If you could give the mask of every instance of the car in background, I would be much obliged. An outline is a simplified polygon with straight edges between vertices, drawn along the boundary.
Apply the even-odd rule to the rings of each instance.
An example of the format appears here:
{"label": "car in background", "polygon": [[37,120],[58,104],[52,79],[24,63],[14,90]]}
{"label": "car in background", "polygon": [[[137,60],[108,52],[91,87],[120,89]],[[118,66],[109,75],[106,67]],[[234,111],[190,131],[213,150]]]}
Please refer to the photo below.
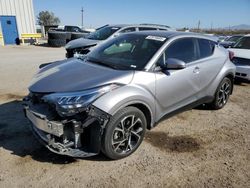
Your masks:
{"label": "car in background", "polygon": [[208,33],[210,34],[206,33],[201,33],[203,34],[210,37],[212,41],[213,40],[217,42],[219,42],[219,36],[215,35],[217,34]]}
{"label": "car in background", "polygon": [[222,42],[227,38],[229,37],[227,36],[222,35],[218,36],[218,41],[219,43]]}
{"label": "car in background", "polygon": [[83,30],[77,26],[71,26],[67,25],[65,26],[59,26],[55,28],[50,28],[48,32],[48,42],[49,46],[54,47],[61,47],[66,45],[69,41],[74,40],[79,38],[84,37],[90,33],[91,32]]}
{"label": "car in background", "polygon": [[135,152],[142,142],[146,129],[152,129],[161,120],[184,110],[190,109],[202,104],[206,104],[216,110],[224,107],[233,91],[233,83],[235,72],[235,66],[230,59],[230,53],[210,38],[200,34],[180,32],[152,31],[134,32],[118,36],[99,45],[84,57],[80,58],[72,58],[50,64],[40,69],[29,88],[30,93],[24,100],[24,109],[26,117],[32,122],[31,126],[34,133],[49,150],[62,155],[68,155],[74,157],[89,157],[102,152],[111,159],[121,159]]}
{"label": "car in background", "polygon": [[69,32],[82,33],[86,33],[86,34],[90,33],[90,31],[84,30],[77,26],[74,26],[66,25],[64,26],[59,26],[56,28],[52,28],[48,31],[54,31]]}
{"label": "car in background", "polygon": [[240,38],[244,36],[245,35],[232,35],[234,36],[230,36],[226,38],[222,41],[219,43],[221,45],[226,48],[232,47]]}
{"label": "car in background", "polygon": [[90,50],[90,48],[95,46],[100,43],[108,39],[116,37],[120,35],[121,34],[138,31],[158,30],[165,31],[174,31],[176,30],[168,26],[156,24],[136,24],[131,25],[127,24],[120,24],[118,25],[106,25],[97,29],[96,31],[83,38],[83,37],[76,40],[73,40],[68,43],[65,47],[66,51],[66,57],[69,58],[76,56],[76,57],[82,55],[87,54]]}
{"label": "car in background", "polygon": [[239,81],[250,81],[250,34],[243,36],[232,48],[228,49],[234,53],[233,63],[236,65],[236,79]]}

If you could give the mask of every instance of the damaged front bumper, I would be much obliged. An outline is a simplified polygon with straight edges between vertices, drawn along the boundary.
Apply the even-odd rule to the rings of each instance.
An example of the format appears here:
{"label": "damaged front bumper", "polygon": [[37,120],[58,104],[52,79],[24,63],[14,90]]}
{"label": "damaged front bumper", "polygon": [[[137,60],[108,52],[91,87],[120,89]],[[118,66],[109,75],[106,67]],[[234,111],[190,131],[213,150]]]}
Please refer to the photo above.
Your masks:
{"label": "damaged front bumper", "polygon": [[109,115],[93,106],[89,107],[86,118],[82,120],[74,119],[74,118],[59,120],[51,120],[44,114],[37,110],[37,108],[33,109],[31,104],[26,102],[24,105],[24,111],[25,115],[32,123],[31,127],[34,134],[42,144],[46,146],[49,150],[55,153],[68,156],[80,158],[93,156],[99,154],[101,147],[101,140],[104,128],[107,123],[109,119]]}

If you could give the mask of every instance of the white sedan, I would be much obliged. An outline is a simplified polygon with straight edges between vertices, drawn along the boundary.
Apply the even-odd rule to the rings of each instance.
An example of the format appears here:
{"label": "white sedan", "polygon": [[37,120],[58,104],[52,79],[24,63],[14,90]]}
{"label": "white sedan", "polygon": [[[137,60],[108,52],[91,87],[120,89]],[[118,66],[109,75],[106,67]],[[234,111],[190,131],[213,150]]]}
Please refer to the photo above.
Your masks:
{"label": "white sedan", "polygon": [[236,78],[242,79],[243,80],[250,81],[250,34],[243,36],[232,48],[229,49],[234,53],[233,63],[236,65]]}

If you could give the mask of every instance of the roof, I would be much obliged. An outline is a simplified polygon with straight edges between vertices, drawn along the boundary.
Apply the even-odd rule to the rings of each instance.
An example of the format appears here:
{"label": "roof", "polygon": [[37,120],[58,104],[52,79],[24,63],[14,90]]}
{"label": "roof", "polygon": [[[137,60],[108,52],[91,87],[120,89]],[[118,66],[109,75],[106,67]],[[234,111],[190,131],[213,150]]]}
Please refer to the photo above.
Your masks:
{"label": "roof", "polygon": [[173,29],[172,27],[164,25],[156,24],[150,24],[144,23],[146,24],[117,24],[107,25],[105,26],[118,27],[122,28],[125,27],[151,27],[160,28],[169,29]]}
{"label": "roof", "polygon": [[[137,32],[132,32],[135,33],[139,35],[151,35],[161,37],[170,38],[179,36],[183,36],[198,37],[204,38],[210,40],[218,42],[213,38],[213,37],[202,34],[190,32],[186,32],[172,31],[141,31]],[[130,34],[129,32],[128,34]]]}

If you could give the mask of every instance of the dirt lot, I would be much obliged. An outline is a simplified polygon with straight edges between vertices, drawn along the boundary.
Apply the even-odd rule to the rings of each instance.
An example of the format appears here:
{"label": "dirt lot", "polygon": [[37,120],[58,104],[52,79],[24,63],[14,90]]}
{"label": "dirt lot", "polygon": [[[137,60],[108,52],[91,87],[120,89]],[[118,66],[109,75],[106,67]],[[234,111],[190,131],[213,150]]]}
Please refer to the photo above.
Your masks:
{"label": "dirt lot", "polygon": [[42,47],[0,47],[0,187],[66,187],[70,186],[77,187],[250,187],[250,84],[236,85],[234,93],[229,102],[224,109],[217,111],[212,111],[197,109],[185,112],[162,122],[155,128],[146,134],[146,138],[136,153],[129,157],[118,161],[110,161],[102,155],[86,159],[74,159],[54,154],[50,152],[38,143],[32,135],[28,127],[29,123],[23,116],[20,99],[27,93],[28,85],[32,76],[37,70],[39,64],[64,58],[64,48],[54,49]]}

